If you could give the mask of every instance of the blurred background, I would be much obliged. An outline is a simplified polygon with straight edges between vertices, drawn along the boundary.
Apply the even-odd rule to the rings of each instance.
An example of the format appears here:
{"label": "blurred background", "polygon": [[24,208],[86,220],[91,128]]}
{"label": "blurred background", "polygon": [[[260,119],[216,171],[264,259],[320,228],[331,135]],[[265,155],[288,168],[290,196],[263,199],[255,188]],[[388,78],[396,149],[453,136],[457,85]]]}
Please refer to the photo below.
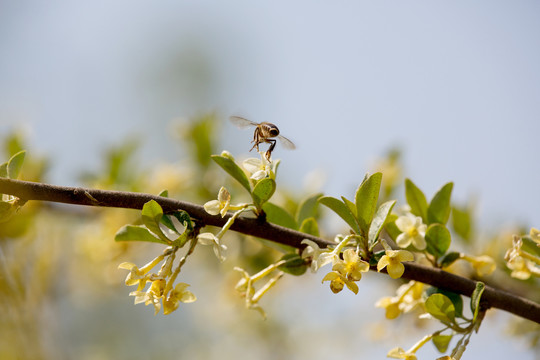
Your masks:
{"label": "blurred background", "polygon": [[[240,115],[257,122],[272,121],[298,148],[288,152],[278,145],[273,156],[282,160],[278,177],[283,202],[294,193],[297,199],[319,191],[328,195],[352,197],[364,174],[376,170],[390,150],[400,149],[403,172],[431,197],[442,184],[454,180],[454,201],[474,208],[478,239],[491,239],[514,229],[540,226],[540,167],[538,163],[540,123],[540,3],[533,1],[376,2],[356,1],[325,2],[161,1],[97,1],[90,2],[34,1],[0,2],[0,135],[4,141],[15,133],[26,142],[30,157],[48,159],[38,178],[58,185],[89,185],[157,193],[166,184],[187,200],[207,201],[217,194],[220,184],[206,179],[206,190],[190,191],[204,170],[220,172],[214,164],[189,165],[196,123],[210,123],[215,154],[225,149],[239,158],[247,158],[252,132],[236,128],[226,120],[231,115]],[[218,265],[211,255],[198,259],[182,274],[199,299],[168,316],[154,316],[151,309],[133,305],[123,281],[126,272],[115,269],[120,261],[146,262],[161,251],[149,245],[131,245],[131,259],[112,240],[116,230],[139,215],[132,212],[108,214],[111,229],[103,230],[103,213],[88,216],[87,209],[54,207],[53,211],[72,212],[70,222],[76,223],[75,233],[60,226],[38,236],[33,253],[21,252],[35,268],[21,278],[39,283],[39,293],[48,301],[33,305],[35,312],[20,315],[41,345],[42,358],[116,359],[165,356],[207,359],[247,357],[293,359],[362,356],[384,358],[389,349],[399,345],[406,349],[423,336],[410,330],[408,321],[385,321],[384,311],[373,306],[379,297],[393,294],[393,285],[377,274],[367,274],[360,284],[359,296],[344,292],[334,296],[321,281],[323,274],[286,278],[261,303],[270,317],[263,323],[258,313],[244,310],[240,299],[227,295],[239,275],[230,271],[235,264]],[[506,314],[494,314],[473,337],[466,356],[533,359],[535,352],[527,349],[524,339],[509,337]],[[322,234],[330,237],[344,226],[336,220],[327,222]],[[438,354],[430,344],[419,352],[419,358],[434,358]],[[111,176],[115,159],[125,165],[120,176]],[[94,249],[96,237],[104,241],[101,251]],[[4,260],[16,246],[10,244],[4,250]],[[479,255],[490,244],[485,242],[476,248]],[[226,244],[232,248],[237,240],[232,234]],[[93,273],[100,263],[105,270],[99,276]],[[51,225],[52,216],[41,223]]]}

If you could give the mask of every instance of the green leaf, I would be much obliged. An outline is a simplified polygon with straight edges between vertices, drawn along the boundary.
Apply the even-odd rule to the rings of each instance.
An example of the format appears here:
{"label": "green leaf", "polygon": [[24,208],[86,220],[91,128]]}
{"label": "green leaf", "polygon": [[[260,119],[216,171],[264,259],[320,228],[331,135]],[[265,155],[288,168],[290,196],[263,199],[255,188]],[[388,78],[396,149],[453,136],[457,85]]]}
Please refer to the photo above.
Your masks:
{"label": "green leaf", "polygon": [[163,197],[164,197],[168,198],[169,194],[167,189],[163,190],[158,194],[158,196]]}
{"label": "green leaf", "polygon": [[169,245],[171,243],[162,240],[153,235],[147,228],[143,226],[125,225],[116,233],[115,237],[115,241],[140,241],[157,243]]}
{"label": "green leaf", "polygon": [[306,219],[312,217],[316,218],[317,212],[318,200],[322,195],[320,192],[307,198],[302,201],[299,206],[296,213],[296,222],[300,224]]}
{"label": "green leaf", "polygon": [[433,224],[428,227],[426,233],[425,238],[427,245],[426,251],[438,258],[442,256],[446,253],[449,248],[451,241],[451,236],[449,231],[444,225],[440,224]]}
{"label": "green leaf", "polygon": [[355,218],[345,203],[336,198],[328,196],[324,196],[319,199],[319,203],[323,204],[332,210],[346,222],[351,228],[354,231],[358,234],[360,233],[360,229],[357,223]]}
{"label": "green leaf", "polygon": [[458,294],[450,291],[439,288],[433,287],[429,287],[426,291],[426,295],[430,296],[434,294],[442,294],[452,302],[454,309],[454,317],[463,317],[463,301],[462,296]]}
{"label": "green leaf", "polygon": [[193,230],[193,223],[190,216],[186,211],[182,210],[177,210],[173,212],[170,215],[174,216],[178,221],[190,231]]}
{"label": "green leaf", "polygon": [[435,346],[440,353],[444,353],[448,350],[448,346],[453,337],[453,335],[437,335],[432,338],[432,341]]}
{"label": "green leaf", "polygon": [[355,196],[356,214],[357,219],[363,234],[367,235],[372,219],[377,208],[377,206],[382,178],[382,173],[377,172],[367,178],[358,188]]}
{"label": "green leaf", "polygon": [[294,219],[286,210],[281,207],[270,202],[266,202],[262,207],[262,208],[266,215],[266,219],[268,222],[276,224],[285,227],[296,230],[298,225]]}
{"label": "green leaf", "polygon": [[307,264],[298,254],[294,253],[286,254],[279,260],[284,260],[288,261],[284,264],[279,266],[278,269],[286,273],[298,276],[302,275],[306,272],[307,268]]}
{"label": "green leaf", "polygon": [[350,211],[356,219],[357,213],[356,205],[351,201],[343,196],[341,196],[341,198],[344,204],[348,207]]}
{"label": "green leaf", "polygon": [[150,200],[150,201],[144,204],[142,211],[142,221],[145,226],[153,233],[161,239],[162,241],[170,243],[172,241],[166,237],[162,231],[159,225],[163,216],[163,211],[160,205],[154,200]]}
{"label": "green leaf", "polygon": [[247,191],[251,193],[251,188],[249,180],[245,173],[233,159],[227,156],[219,155],[211,155],[212,159],[221,167],[242,185]]}
{"label": "green leaf", "polygon": [[175,246],[180,247],[180,248],[184,246],[188,239],[188,238],[189,231],[187,230],[182,233],[182,234],[181,233],[179,237],[172,241],[172,245]]}
{"label": "green leaf", "polygon": [[0,178],[8,178],[8,173],[7,166],[8,168],[8,164],[7,162],[0,165]]}
{"label": "green leaf", "polygon": [[475,321],[477,317],[479,310],[480,305],[481,297],[485,289],[485,284],[482,282],[477,282],[470,301],[471,310],[473,314],[473,321]]}
{"label": "green leaf", "polygon": [[314,217],[310,217],[310,218],[305,219],[302,223],[299,230],[300,232],[310,234],[318,237],[319,235],[319,230],[317,222]]}
{"label": "green leaf", "polygon": [[540,248],[534,240],[533,240],[528,236],[524,236],[520,239],[522,239],[522,245],[521,250],[529,253],[535,256],[540,257]]}
{"label": "green leaf", "polygon": [[451,208],[450,199],[453,187],[453,183],[449,182],[442,187],[434,196],[429,205],[428,210],[428,224],[436,223],[445,224],[448,220],[450,213]]}
{"label": "green leaf", "polygon": [[451,264],[460,258],[461,254],[458,252],[450,252],[446,254],[439,260],[439,265],[443,268],[450,266]]}
{"label": "green leaf", "polygon": [[168,215],[164,215],[161,219],[160,222],[168,228],[179,235],[181,234],[176,228],[172,220]]}
{"label": "green leaf", "polygon": [[393,200],[384,203],[380,206],[371,223],[369,230],[369,234],[368,238],[370,248],[376,242],[379,235],[384,226],[386,221],[391,213],[392,209],[396,202],[397,201]]}
{"label": "green leaf", "polygon": [[423,192],[409,179],[405,179],[405,193],[407,202],[411,208],[411,213],[422,218],[423,222],[427,224],[427,212],[428,204],[425,196]]}
{"label": "green leaf", "polygon": [[20,151],[12,156],[7,163],[7,170],[6,168],[7,174],[6,178],[7,177],[11,179],[17,179],[18,177],[23,164],[26,153],[26,151],[22,150],[24,151]]}
{"label": "green leaf", "polygon": [[471,242],[472,224],[472,217],[470,208],[465,208],[461,209],[457,207],[452,207],[452,226],[457,235],[461,237],[464,241]]}
{"label": "green leaf", "polygon": [[253,200],[257,208],[261,208],[263,204],[267,202],[271,197],[274,193],[276,188],[276,184],[274,180],[270,178],[265,178],[258,181],[253,190],[252,195]]}
{"label": "green leaf", "polygon": [[455,319],[455,309],[454,305],[450,299],[446,296],[439,293],[435,293],[427,298],[425,303],[426,311],[436,318],[444,323],[453,323]]}

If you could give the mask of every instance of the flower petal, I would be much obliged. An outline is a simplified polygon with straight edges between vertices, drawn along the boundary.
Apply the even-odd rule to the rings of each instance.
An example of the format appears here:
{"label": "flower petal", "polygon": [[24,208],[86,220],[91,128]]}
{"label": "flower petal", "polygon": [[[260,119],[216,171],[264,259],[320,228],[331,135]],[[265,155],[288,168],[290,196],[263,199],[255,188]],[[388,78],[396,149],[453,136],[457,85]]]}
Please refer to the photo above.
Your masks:
{"label": "flower petal", "polygon": [[387,255],[383,255],[379,261],[377,265],[377,271],[379,272],[387,266],[390,262],[390,257]]}
{"label": "flower petal", "polygon": [[399,234],[396,240],[396,244],[400,247],[403,248],[407,248],[411,243],[412,239],[406,232]]}
{"label": "flower petal", "polygon": [[220,212],[220,201],[216,200],[212,200],[205,203],[204,206],[205,211],[211,215],[218,215]]}
{"label": "flower petal", "polygon": [[387,268],[388,275],[392,278],[395,279],[399,278],[403,275],[404,271],[404,266],[402,263],[398,262],[397,263],[393,263],[388,265]]}

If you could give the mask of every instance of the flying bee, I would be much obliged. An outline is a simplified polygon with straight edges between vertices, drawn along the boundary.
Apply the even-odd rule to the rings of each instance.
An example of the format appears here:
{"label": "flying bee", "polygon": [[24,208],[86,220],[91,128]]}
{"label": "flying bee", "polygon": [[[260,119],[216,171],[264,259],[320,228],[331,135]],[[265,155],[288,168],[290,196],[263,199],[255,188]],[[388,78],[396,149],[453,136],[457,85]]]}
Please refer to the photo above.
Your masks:
{"label": "flying bee", "polygon": [[259,144],[264,143],[271,144],[265,154],[267,159],[270,160],[270,156],[276,145],[276,140],[272,139],[277,137],[285,148],[291,150],[297,148],[292,141],[281,135],[277,126],[268,122],[257,123],[241,117],[235,116],[231,116],[230,121],[238,127],[241,128],[246,128],[251,126],[255,126],[254,136],[252,142],[254,144],[250,151],[256,148],[259,152]]}

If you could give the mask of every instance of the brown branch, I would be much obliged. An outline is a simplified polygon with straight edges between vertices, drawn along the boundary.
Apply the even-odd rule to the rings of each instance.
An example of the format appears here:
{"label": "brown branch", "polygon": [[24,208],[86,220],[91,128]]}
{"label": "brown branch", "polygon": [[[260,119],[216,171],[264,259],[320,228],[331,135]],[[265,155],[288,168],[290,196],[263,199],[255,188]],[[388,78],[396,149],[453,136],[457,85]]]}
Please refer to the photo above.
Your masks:
{"label": "brown branch", "polygon": [[[23,201],[31,200],[46,201],[79,205],[124,208],[141,209],[145,203],[151,200],[157,201],[163,208],[165,212],[176,210],[185,210],[194,218],[199,220],[206,224],[220,227],[224,225],[230,215],[224,217],[208,215],[202,206],[168,198],[142,193],[89,189],[74,187],[65,187],[39,183],[0,178],[0,194],[8,194],[18,197]],[[321,247],[326,247],[334,243],[317,237],[256,219],[241,217],[236,220],[231,229],[244,234],[254,236],[298,248],[302,248],[301,240],[309,239],[315,242]],[[472,294],[476,285],[475,281],[439,269],[428,267],[413,263],[406,263],[403,278],[414,280],[467,296]],[[481,299],[486,307],[498,308],[540,324],[540,304],[530,300],[487,285]]]}

